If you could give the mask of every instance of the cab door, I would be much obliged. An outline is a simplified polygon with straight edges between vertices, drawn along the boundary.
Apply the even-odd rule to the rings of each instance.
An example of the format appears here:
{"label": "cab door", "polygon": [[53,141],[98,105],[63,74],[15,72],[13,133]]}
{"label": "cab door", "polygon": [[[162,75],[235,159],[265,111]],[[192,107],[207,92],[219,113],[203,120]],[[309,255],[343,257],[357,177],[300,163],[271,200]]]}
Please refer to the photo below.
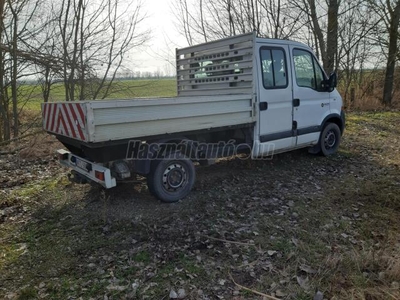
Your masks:
{"label": "cab door", "polygon": [[330,93],[322,86],[326,76],[312,52],[305,49],[298,48],[291,46],[293,61],[292,67],[294,76],[293,89],[293,126],[295,130],[297,138],[296,145],[298,146],[317,143],[322,129],[321,124],[323,120],[330,112]]}
{"label": "cab door", "polygon": [[261,44],[259,48],[260,61],[259,64],[259,73],[260,77],[259,86],[259,119],[259,129],[261,146],[266,145],[265,149],[271,150],[271,144],[274,150],[289,148],[295,146],[295,137],[293,137],[292,124],[292,114],[293,110],[292,101],[292,89],[291,70],[289,62],[289,45],[270,46]]}

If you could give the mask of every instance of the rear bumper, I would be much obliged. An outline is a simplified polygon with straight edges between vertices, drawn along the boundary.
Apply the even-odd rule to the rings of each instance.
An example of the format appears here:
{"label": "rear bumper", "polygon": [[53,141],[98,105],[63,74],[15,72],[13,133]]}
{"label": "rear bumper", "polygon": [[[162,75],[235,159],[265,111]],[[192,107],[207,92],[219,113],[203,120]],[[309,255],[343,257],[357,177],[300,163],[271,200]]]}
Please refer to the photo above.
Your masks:
{"label": "rear bumper", "polygon": [[57,152],[59,159],[60,164],[73,170],[80,175],[88,180],[95,182],[99,184],[108,189],[116,186],[116,179],[111,176],[111,170],[103,166],[89,161],[85,159],[75,155],[70,152],[60,148]]}

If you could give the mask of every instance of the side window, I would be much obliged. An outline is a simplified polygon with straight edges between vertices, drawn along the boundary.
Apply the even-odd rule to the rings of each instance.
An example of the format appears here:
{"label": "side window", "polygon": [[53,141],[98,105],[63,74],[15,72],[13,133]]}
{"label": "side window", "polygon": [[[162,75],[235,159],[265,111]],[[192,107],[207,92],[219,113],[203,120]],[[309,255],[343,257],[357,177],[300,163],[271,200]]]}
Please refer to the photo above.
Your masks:
{"label": "side window", "polygon": [[288,84],[286,63],[285,54],[283,49],[273,48],[262,48],[260,53],[261,55],[261,62],[262,72],[263,84],[266,89],[272,89],[285,88]]}
{"label": "side window", "polygon": [[319,91],[323,91],[322,83],[325,78],[324,79],[324,74],[318,63],[314,57],[313,59],[315,70],[316,80],[317,90]]}
{"label": "side window", "polygon": [[293,57],[295,70],[296,82],[299,87],[306,87],[321,91],[323,90],[322,86],[322,82],[324,79],[323,71],[322,71],[317,62],[310,52],[298,49],[294,49],[293,53]]}

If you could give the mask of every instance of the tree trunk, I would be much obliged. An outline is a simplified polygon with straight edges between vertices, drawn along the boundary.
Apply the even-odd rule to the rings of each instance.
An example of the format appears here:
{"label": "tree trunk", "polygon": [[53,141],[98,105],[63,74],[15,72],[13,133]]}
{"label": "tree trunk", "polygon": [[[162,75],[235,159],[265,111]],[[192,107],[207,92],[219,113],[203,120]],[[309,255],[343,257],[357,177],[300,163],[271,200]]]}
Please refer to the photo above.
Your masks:
{"label": "tree trunk", "polygon": [[86,7],[84,5],[82,8],[82,15],[81,19],[82,19],[81,25],[79,29],[80,36],[79,47],[79,65],[80,63],[79,72],[79,82],[80,82],[79,86],[80,90],[79,95],[79,100],[83,100],[85,99],[86,91],[85,92],[86,86],[85,66],[84,55],[84,38],[85,40],[83,21],[85,17],[85,11]]}
{"label": "tree trunk", "polygon": [[[63,50],[63,77],[65,93],[65,99],[66,101],[70,101],[69,92],[68,69],[69,54],[68,51],[68,40],[67,33],[68,23],[68,19],[70,12],[71,0],[63,0],[61,6],[60,15],[59,13],[58,20],[61,34],[61,38]],[[65,7],[65,12],[64,10]],[[63,18],[64,15],[64,20]]]}
{"label": "tree trunk", "polygon": [[52,84],[50,76],[50,68],[49,66],[45,66],[44,81],[42,85],[42,90],[43,100],[46,104],[49,100],[50,92],[51,88],[51,84]]}
{"label": "tree trunk", "polygon": [[[8,113],[8,107],[7,107],[4,82],[4,51],[2,48],[0,51],[0,120],[1,122],[0,127],[3,127],[1,131],[0,140],[10,140],[10,131]],[[4,30],[3,25],[5,0],[0,0],[0,44],[3,40],[3,32]]]}
{"label": "tree trunk", "polygon": [[[18,110],[17,88],[17,83],[18,65],[17,67],[18,60],[17,51],[18,29],[18,18],[16,10],[11,9],[13,16],[13,26],[12,49],[12,59],[11,86],[13,117],[13,132],[14,138],[18,137],[19,131],[19,123]],[[9,5],[11,8],[11,3]]]}
{"label": "tree trunk", "polygon": [[335,69],[335,60],[337,55],[338,35],[338,8],[339,10],[338,0],[329,0],[328,13],[328,24],[327,39],[326,66],[324,63],[324,67],[328,74],[332,73]]}
{"label": "tree trunk", "polygon": [[310,11],[310,15],[315,36],[318,41],[322,60],[323,61],[324,69],[325,67],[326,69],[329,64],[327,58],[327,54],[325,44],[324,36],[321,28],[319,24],[319,19],[317,14],[315,0],[307,0],[309,5]]}
{"label": "tree trunk", "polygon": [[80,45],[79,41],[80,33],[80,29],[83,24],[81,24],[82,20],[81,16],[83,8],[83,0],[79,0],[77,6],[78,7],[74,7],[75,13],[74,18],[76,23],[73,29],[74,30],[73,49],[69,79],[69,84],[70,100],[73,101],[75,100],[75,92],[76,84],[75,80],[76,80],[75,75],[77,71],[78,63],[79,51]]}
{"label": "tree trunk", "polygon": [[394,74],[396,61],[397,49],[398,34],[398,30],[400,19],[400,1],[397,1],[394,9],[390,12],[391,16],[390,20],[389,37],[389,44],[387,64],[384,84],[383,99],[383,104],[387,106],[391,105],[392,99],[392,95],[394,79]]}

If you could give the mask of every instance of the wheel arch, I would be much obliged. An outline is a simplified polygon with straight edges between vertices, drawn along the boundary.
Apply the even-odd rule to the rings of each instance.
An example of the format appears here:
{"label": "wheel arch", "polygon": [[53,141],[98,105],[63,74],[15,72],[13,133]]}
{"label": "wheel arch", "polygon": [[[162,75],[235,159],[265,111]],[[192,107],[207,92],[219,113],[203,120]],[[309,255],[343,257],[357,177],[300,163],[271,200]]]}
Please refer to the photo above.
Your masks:
{"label": "wheel arch", "polygon": [[333,123],[337,124],[340,129],[341,133],[342,134],[343,134],[345,125],[344,122],[343,118],[338,114],[328,114],[330,115],[326,116],[322,122],[321,127],[321,132],[325,127],[327,123]]}

